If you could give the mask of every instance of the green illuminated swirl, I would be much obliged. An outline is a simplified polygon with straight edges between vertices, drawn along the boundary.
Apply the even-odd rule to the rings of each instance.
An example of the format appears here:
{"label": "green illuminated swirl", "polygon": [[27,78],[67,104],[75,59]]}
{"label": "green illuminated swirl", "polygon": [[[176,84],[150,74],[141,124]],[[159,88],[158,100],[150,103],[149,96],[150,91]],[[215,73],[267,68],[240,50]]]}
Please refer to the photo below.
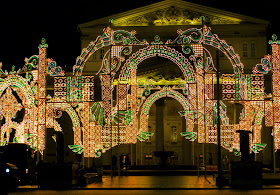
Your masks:
{"label": "green illuminated swirl", "polygon": [[118,30],[113,33],[112,38],[115,43],[123,43],[124,45],[135,44],[147,44],[146,40],[140,41],[134,36],[135,32],[135,31],[130,32],[123,30]]}

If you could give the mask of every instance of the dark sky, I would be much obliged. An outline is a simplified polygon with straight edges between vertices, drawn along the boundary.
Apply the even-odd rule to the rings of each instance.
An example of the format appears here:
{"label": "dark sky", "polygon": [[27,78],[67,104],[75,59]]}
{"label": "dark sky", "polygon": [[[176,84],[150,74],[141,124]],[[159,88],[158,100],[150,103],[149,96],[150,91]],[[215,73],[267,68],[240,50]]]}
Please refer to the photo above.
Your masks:
{"label": "dark sky", "polygon": [[[0,61],[3,62],[3,69],[9,71],[11,66],[14,65],[21,68],[24,64],[24,58],[38,54],[38,46],[42,37],[46,38],[48,46],[48,58],[53,58],[61,66],[74,66],[76,57],[80,54],[80,34],[77,28],[77,24],[125,11],[159,1],[160,0],[134,0],[129,3],[124,3],[125,1],[98,1],[94,0],[90,1],[74,0],[63,1],[64,0],[16,1],[11,0],[7,1],[1,0],[0,7]],[[280,38],[280,24],[278,17],[280,8],[277,7],[275,0],[265,2],[272,2],[268,4],[261,1],[236,0],[234,4],[229,4],[233,1],[203,0],[188,0],[191,2],[225,10],[258,18],[267,20],[271,22],[267,34],[278,33]]]}

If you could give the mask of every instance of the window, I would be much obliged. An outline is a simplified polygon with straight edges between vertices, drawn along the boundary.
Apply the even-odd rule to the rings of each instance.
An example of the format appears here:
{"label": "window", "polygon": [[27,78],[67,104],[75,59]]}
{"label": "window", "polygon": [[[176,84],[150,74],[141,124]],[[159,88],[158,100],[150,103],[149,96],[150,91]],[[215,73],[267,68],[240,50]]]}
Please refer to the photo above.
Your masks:
{"label": "window", "polygon": [[255,57],[256,56],[255,49],[255,43],[251,43],[251,57]]}
{"label": "window", "polygon": [[103,59],[105,52],[104,48],[101,48],[100,51],[100,59]]}
{"label": "window", "polygon": [[172,126],[171,129],[171,142],[177,142],[177,130],[176,126]]}
{"label": "window", "polygon": [[243,46],[243,57],[248,57],[248,50],[247,43],[244,43]]}

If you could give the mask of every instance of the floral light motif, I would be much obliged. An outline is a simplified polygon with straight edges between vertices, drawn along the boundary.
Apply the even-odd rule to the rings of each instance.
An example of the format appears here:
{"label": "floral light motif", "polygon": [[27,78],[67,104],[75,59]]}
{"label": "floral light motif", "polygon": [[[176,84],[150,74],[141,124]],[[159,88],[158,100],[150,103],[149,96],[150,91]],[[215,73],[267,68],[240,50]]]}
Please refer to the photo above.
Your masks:
{"label": "floral light motif", "polygon": [[12,93],[12,91],[10,87],[9,86],[6,90],[6,92],[0,99],[0,103],[1,115],[3,115],[8,121],[12,119],[11,118],[15,117],[16,113],[22,109],[24,107],[19,103],[15,97]]}
{"label": "floral light motif", "polygon": [[262,74],[267,74],[271,69],[271,56],[267,55],[265,55],[264,58],[261,59],[261,63],[256,65],[257,66],[253,67],[253,71],[251,71],[255,74],[259,73]]}
{"label": "floral light motif", "polygon": [[53,59],[48,59],[47,62],[47,73],[51,76],[64,76],[65,73],[64,72],[60,66],[57,66],[57,64],[54,60],[53,62]]}

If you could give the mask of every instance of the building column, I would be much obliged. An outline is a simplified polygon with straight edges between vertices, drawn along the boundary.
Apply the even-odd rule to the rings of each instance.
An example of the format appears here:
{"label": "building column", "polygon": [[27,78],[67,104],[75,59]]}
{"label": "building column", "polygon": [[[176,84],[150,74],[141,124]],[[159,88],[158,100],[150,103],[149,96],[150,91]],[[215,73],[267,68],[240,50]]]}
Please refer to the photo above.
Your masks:
{"label": "building column", "polygon": [[164,99],[160,99],[155,102],[156,106],[156,151],[162,151],[164,147]]}

